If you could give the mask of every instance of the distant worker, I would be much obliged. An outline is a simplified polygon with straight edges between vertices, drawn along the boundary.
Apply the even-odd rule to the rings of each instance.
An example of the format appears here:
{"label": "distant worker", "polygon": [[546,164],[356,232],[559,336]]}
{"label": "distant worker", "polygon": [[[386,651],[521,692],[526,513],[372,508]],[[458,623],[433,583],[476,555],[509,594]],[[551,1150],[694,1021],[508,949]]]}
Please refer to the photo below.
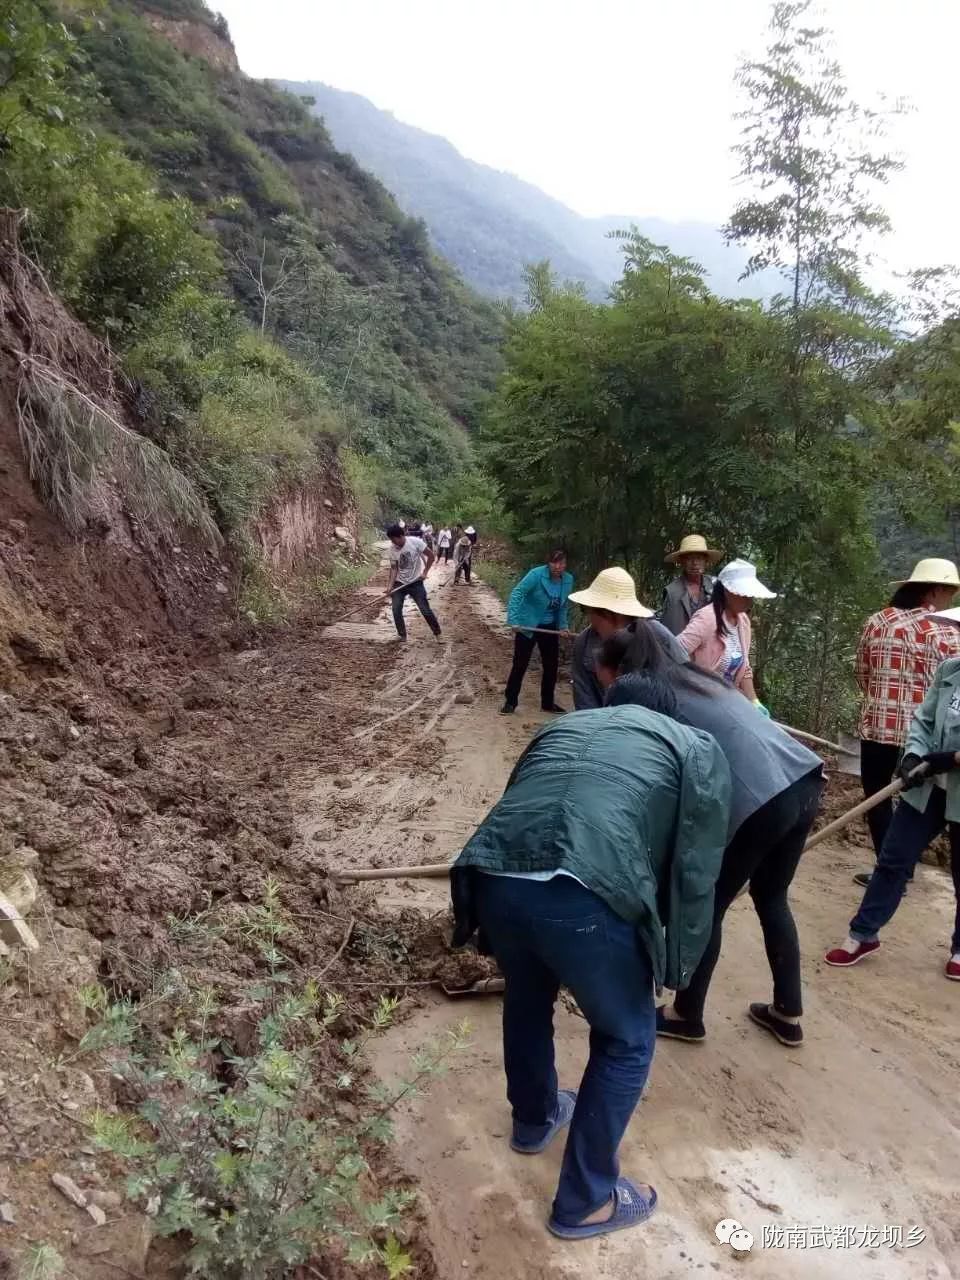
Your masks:
{"label": "distant worker", "polygon": [[464,531],[469,538],[472,545],[476,545],[478,538],[477,532],[472,525],[467,525]]}
{"label": "distant worker", "polygon": [[[865,624],[857,649],[855,675],[863,696],[857,732],[860,739],[861,783],[866,798],[887,787],[895,775],[913,714],[923,700],[941,662],[960,653],[960,633],[955,626],[933,617],[936,610],[948,608],[960,586],[957,565],[946,559],[926,559],[917,563],[909,579],[893,582],[894,593],[887,607],[872,615]],[[889,800],[868,811],[866,817],[875,854],[878,858],[893,815],[893,803]],[[865,887],[870,882],[870,871],[854,875],[855,882]]]}
{"label": "distant worker", "polygon": [[459,582],[462,574],[466,583],[469,585],[471,581],[472,561],[474,546],[467,534],[463,533],[456,542],[454,553],[454,563],[455,567],[454,578],[455,584]]}
{"label": "distant worker", "polygon": [[674,635],[679,635],[686,627],[695,612],[711,602],[714,579],[706,574],[707,567],[716,564],[722,557],[722,552],[709,548],[705,539],[700,535],[685,535],[678,549],[665,557],[665,563],[680,566],[680,574],[665,588],[660,613],[661,623]]}
{"label": "distant worker", "polygon": [[434,561],[434,554],[421,538],[406,533],[399,523],[388,527],[387,535],[392,545],[390,553],[390,575],[387,598],[391,601],[394,621],[399,639],[404,643],[408,637],[403,617],[403,605],[408,594],[414,601],[437,639],[441,638],[441,627],[429,604],[424,579]]}
{"label": "distant worker", "polygon": [[542,667],[541,688],[541,710],[560,714],[566,710],[555,702],[555,690],[559,667],[559,633],[568,629],[568,599],[574,583],[573,575],[566,570],[566,552],[558,549],[551,553],[547,563],[530,570],[515,586],[508,600],[507,622],[515,631],[513,664],[507,681],[501,714],[511,714],[517,709],[523,679],[535,646],[539,649]]}
{"label": "distant worker", "polygon": [[[952,877],[956,903],[950,949],[944,972],[948,979],[960,982],[960,657],[952,657],[943,662],[910,724],[898,773],[905,783],[902,798],[892,817],[860,907],[849,925],[849,935],[842,945],[826,953],[825,962],[832,967],[850,967],[880,948],[878,933],[892,918],[902,901],[906,886],[924,850],[946,829],[949,837]],[[955,627],[960,623],[960,609],[951,609],[932,615],[939,621]],[[924,940],[928,940],[924,923]]]}
{"label": "distant worker", "polygon": [[453,548],[453,536],[449,527],[445,526],[440,529],[437,539],[438,560],[442,557],[445,563],[449,563],[451,559]]}
{"label": "distant worker", "polygon": [[789,1048],[802,1044],[801,946],[787,896],[818,808],[823,785],[823,761],[769,719],[756,714],[747,701],[722,680],[688,662],[673,662],[647,631],[639,630],[633,637],[621,631],[604,642],[597,656],[598,677],[608,692],[607,705],[632,702],[633,672],[665,680],[675,695],[680,722],[711,734],[722,750],[731,774],[731,794],[726,846],[713,898],[713,928],[709,944],[684,990],[657,1011],[657,1035],[690,1042],[705,1040],[704,1010],[713,974],[721,952],[722,928],[727,910],[747,885],[761,928],[773,982],[773,1000],[750,1003],[749,1018]]}
{"label": "distant worker", "polygon": [[764,714],[768,714],[757,697],[749,658],[752,634],[749,610],[754,599],[774,599],[777,595],[758,580],[754,565],[744,559],[735,559],[725,566],[713,586],[711,607],[696,612],[678,639],[696,665],[719,676],[742,693]]}
{"label": "distant worker", "polygon": [[[645,704],[581,712],[550,724],[538,733],[514,767],[506,791],[462,851],[451,873],[457,947],[477,932],[480,949],[492,951],[504,976],[503,1055],[512,1121],[511,1148],[521,1154],[536,1156],[569,1126],[557,1189],[547,1227],[555,1235],[572,1241],[642,1225],[658,1203],[654,1188],[619,1175],[617,1151],[648,1077],[655,1048],[655,987],[683,988],[698,963],[711,929],[712,895],[728,821],[729,773],[721,750],[709,735],[678,724],[670,689],[649,678]],[[561,986],[570,990],[589,1027],[589,1059],[578,1089],[559,1089],[555,1063],[553,1014]]]}
{"label": "distant worker", "polygon": [[602,641],[619,631],[647,628],[653,633],[657,641],[676,662],[687,662],[687,654],[672,634],[653,617],[653,612],[637,600],[634,580],[624,568],[611,567],[601,571],[588,588],[571,594],[569,600],[580,605],[586,612],[588,625],[577,637],[572,650],[571,667],[575,709],[582,710],[598,708],[604,704],[605,691],[597,678],[595,666],[596,652]]}

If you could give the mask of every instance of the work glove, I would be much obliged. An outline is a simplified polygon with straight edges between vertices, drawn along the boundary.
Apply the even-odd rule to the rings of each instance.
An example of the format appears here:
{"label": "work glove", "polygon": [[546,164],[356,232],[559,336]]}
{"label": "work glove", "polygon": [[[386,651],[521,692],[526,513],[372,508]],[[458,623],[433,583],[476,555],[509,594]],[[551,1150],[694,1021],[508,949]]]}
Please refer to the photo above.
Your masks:
{"label": "work glove", "polygon": [[769,710],[765,705],[761,703],[759,699],[754,699],[752,703],[755,709],[765,717],[770,718],[771,714]]}
{"label": "work glove", "polygon": [[923,757],[910,753],[903,757],[897,771],[897,775],[903,783],[906,790],[922,784],[926,776],[926,769],[923,776],[915,778],[910,776],[919,765],[925,765],[928,757]]}
{"label": "work glove", "polygon": [[930,752],[922,757],[924,763],[928,765],[930,774],[934,775],[952,770],[958,767],[956,752],[952,751]]}

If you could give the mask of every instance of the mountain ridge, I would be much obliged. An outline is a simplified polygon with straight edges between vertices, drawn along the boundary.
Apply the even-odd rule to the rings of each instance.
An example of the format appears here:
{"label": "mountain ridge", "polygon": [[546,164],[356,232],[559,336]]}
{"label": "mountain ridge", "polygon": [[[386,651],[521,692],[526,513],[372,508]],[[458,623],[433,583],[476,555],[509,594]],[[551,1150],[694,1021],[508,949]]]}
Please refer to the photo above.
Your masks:
{"label": "mountain ridge", "polygon": [[651,239],[702,264],[716,293],[735,296],[760,292],[756,280],[746,285],[739,279],[746,265],[745,252],[727,245],[720,231],[709,224],[693,221],[672,222],[655,216],[611,215],[592,217],[581,215],[522,177],[467,158],[447,138],[406,122],[357,93],[334,88],[319,81],[275,81],[279,86],[310,101],[311,110],[324,122],[339,149],[346,150],[382,181],[409,215],[422,218],[438,248],[475,288],[486,294],[520,300],[524,294],[523,266],[547,258],[560,278],[582,281],[591,297],[602,298],[621,273],[622,255],[610,232],[635,225]]}

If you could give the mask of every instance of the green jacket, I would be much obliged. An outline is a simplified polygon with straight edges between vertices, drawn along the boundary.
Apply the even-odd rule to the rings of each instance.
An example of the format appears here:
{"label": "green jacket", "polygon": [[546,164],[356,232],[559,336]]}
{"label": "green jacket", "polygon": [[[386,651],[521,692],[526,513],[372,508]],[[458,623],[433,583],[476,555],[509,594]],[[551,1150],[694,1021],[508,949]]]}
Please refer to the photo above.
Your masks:
{"label": "green jacket", "polygon": [[[904,754],[922,755],[936,751],[960,751],[960,656],[942,661],[922,703],[914,714],[904,748]],[[960,823],[960,770],[946,772],[946,821]],[[925,810],[935,783],[930,781],[903,792],[902,799],[921,812]]]}
{"label": "green jacket", "polygon": [[544,727],[529,745],[512,772],[505,793],[464,848],[453,871],[468,867],[516,872],[566,869],[602,898],[616,914],[634,924],[652,962],[657,986],[686,987],[711,934],[714,890],[726,839],[731,779],[725,757],[712,736],[641,707],[626,705],[571,713]]}

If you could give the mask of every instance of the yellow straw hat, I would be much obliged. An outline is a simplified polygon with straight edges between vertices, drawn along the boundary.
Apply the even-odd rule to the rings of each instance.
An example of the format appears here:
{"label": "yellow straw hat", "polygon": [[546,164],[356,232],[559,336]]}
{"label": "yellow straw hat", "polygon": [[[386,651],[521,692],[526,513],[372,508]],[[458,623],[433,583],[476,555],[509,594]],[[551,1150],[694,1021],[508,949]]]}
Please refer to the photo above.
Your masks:
{"label": "yellow straw hat", "polygon": [[700,535],[686,535],[676,550],[668,554],[665,558],[665,563],[676,564],[680,562],[681,558],[687,555],[694,554],[705,556],[711,564],[717,563],[722,557],[722,551],[709,548],[705,539]]}
{"label": "yellow straw hat", "polygon": [[568,599],[587,608],[603,609],[618,615],[639,618],[653,617],[653,611],[640,603],[636,596],[634,580],[627,571],[619,567],[611,567],[600,571],[588,588],[571,594]]}
{"label": "yellow straw hat", "polygon": [[910,583],[920,583],[930,585],[952,586],[960,590],[960,576],[956,565],[950,560],[938,558],[929,558],[920,561],[916,564],[911,575],[908,579],[894,581],[890,585],[897,587]]}

